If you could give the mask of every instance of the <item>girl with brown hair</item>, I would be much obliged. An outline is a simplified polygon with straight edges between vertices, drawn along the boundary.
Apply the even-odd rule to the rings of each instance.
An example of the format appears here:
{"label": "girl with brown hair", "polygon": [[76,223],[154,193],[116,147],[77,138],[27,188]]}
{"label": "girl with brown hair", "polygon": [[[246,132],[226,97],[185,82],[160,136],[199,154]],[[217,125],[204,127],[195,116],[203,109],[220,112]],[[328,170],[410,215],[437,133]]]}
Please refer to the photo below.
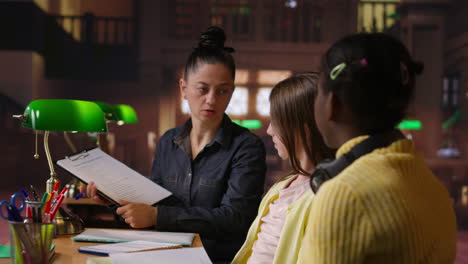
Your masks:
{"label": "girl with brown hair", "polygon": [[277,84],[273,89],[270,96],[271,112],[271,122],[266,132],[271,136],[280,157],[288,160],[292,169],[288,176],[276,183],[263,198],[256,218],[250,228],[246,241],[234,259],[232,263],[295,263],[300,249],[305,227],[310,210],[309,210],[314,194],[309,186],[310,175],[315,170],[315,165],[324,159],[333,157],[333,151],[326,147],[316,126],[313,113],[318,74],[312,73],[301,73],[288,78]]}

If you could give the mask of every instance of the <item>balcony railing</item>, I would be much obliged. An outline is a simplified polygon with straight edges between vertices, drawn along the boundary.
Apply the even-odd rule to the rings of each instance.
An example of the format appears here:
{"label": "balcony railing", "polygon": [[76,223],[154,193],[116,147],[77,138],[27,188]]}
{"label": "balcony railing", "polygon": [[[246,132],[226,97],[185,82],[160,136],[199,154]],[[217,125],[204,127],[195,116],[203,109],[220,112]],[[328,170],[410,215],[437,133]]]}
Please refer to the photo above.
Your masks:
{"label": "balcony railing", "polygon": [[264,1],[264,22],[265,40],[275,42],[292,42],[301,43],[320,42],[321,40],[322,7],[315,5],[313,1],[298,0],[294,2],[297,4],[293,7],[286,5],[282,1],[279,5],[277,0],[270,0],[268,1]]}
{"label": "balcony railing", "polygon": [[[285,1],[271,0],[256,1],[248,0],[207,0],[203,1],[187,0],[166,0],[168,8],[168,37],[171,39],[193,39],[198,37],[200,31],[211,25],[221,26],[231,40],[250,41],[263,40],[273,42],[283,42],[304,43],[317,42],[321,41],[321,28],[323,11],[321,7],[317,5],[317,0],[294,0],[295,6],[286,6]],[[207,13],[208,19],[201,15],[203,7],[208,8]]]}
{"label": "balcony railing", "polygon": [[75,40],[82,43],[108,45],[122,45],[129,46],[133,43],[134,33],[134,22],[132,18],[128,17],[99,17],[95,16],[91,13],[86,13],[81,16],[75,16],[53,15],[51,16],[55,22],[61,26],[65,32],[66,32]]}
{"label": "balcony railing", "polygon": [[362,0],[359,4],[358,15],[358,31],[365,32],[382,32],[386,31],[392,27],[395,23],[398,18],[396,10],[400,0]]}

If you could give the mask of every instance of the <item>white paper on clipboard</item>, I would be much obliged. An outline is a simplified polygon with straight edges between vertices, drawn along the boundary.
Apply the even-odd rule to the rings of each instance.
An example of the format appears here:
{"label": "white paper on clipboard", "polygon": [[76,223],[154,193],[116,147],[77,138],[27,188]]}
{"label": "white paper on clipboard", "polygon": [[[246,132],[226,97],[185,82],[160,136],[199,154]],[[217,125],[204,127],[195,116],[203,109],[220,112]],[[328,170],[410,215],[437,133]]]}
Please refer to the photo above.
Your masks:
{"label": "white paper on clipboard", "polygon": [[88,183],[91,181],[95,182],[97,189],[105,195],[115,201],[122,200],[137,203],[141,203],[151,205],[171,195],[169,191],[142,175],[127,166],[106,153],[99,148],[95,148],[57,161],[57,164],[82,181]]}

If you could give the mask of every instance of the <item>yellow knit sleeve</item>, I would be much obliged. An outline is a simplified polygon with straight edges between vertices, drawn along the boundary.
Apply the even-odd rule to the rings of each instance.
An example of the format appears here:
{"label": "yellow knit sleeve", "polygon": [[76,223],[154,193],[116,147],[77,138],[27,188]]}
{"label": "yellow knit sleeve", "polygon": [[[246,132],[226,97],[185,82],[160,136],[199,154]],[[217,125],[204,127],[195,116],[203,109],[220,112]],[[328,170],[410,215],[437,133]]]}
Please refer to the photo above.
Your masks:
{"label": "yellow knit sleeve", "polygon": [[329,264],[362,263],[366,252],[372,244],[371,226],[361,202],[354,196],[352,190],[346,185],[340,182],[335,179],[323,185],[313,201],[311,211],[302,246],[299,256],[299,263],[325,263]]}

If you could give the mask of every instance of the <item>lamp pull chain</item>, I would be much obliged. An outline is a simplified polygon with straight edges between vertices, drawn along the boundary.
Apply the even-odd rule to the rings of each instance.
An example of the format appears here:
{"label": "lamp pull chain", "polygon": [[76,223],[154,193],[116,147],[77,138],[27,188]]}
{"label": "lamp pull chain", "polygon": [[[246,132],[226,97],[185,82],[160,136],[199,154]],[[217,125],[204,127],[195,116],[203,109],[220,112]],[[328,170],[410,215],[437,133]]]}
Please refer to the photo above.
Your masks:
{"label": "lamp pull chain", "polygon": [[38,132],[39,131],[35,130],[35,152],[34,157],[35,159],[39,159],[38,148]]}

